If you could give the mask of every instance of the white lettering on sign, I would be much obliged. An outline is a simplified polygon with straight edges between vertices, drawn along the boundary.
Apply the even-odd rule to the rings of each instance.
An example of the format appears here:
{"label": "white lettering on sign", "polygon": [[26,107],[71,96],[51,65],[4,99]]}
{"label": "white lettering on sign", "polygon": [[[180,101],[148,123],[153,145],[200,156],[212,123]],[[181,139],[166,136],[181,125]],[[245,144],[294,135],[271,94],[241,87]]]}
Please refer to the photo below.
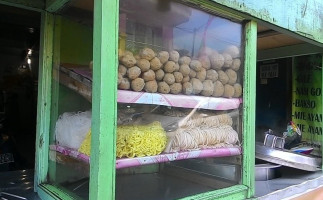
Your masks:
{"label": "white lettering on sign", "polygon": [[273,78],[278,77],[278,64],[270,64],[266,65],[261,65],[260,68],[260,78],[262,79]]}

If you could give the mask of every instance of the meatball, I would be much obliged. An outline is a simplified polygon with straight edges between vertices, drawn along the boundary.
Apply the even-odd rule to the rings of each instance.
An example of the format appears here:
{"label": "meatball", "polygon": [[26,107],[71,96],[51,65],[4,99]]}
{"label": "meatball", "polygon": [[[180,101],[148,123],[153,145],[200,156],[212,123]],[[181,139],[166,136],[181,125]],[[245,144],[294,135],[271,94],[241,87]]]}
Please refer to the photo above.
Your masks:
{"label": "meatball", "polygon": [[203,85],[202,83],[199,79],[193,78],[192,77],[191,81],[193,89],[193,94],[199,94],[203,89]]}
{"label": "meatball", "polygon": [[162,65],[160,61],[156,56],[155,58],[153,58],[150,62],[150,68],[155,71],[156,71],[161,68]]}
{"label": "meatball", "polygon": [[231,55],[232,58],[236,58],[240,56],[240,51],[238,47],[233,45],[231,45],[227,47],[224,52],[230,55]]}
{"label": "meatball", "polygon": [[164,82],[159,82],[158,85],[158,91],[159,93],[168,94],[170,92],[170,88],[168,84],[167,83],[163,81]]}
{"label": "meatball", "polygon": [[203,89],[201,93],[203,96],[207,96],[208,97],[212,95],[214,91],[214,86],[212,81],[210,80],[205,80],[203,83]]}
{"label": "meatball", "polygon": [[206,79],[211,80],[214,82],[217,80],[218,80],[218,73],[213,69],[209,69],[211,70],[207,70],[206,73]]}
{"label": "meatball", "polygon": [[179,72],[181,72],[183,76],[188,76],[189,75],[191,70],[189,66],[185,64],[182,64],[180,67]]}
{"label": "meatball", "polygon": [[138,78],[141,73],[141,71],[139,67],[135,66],[130,68],[129,68],[127,72],[127,74],[128,78],[132,80]]}
{"label": "meatball", "polygon": [[134,55],[134,57],[137,61],[138,63],[138,59],[139,61],[141,59],[140,55],[136,54],[138,55]]}
{"label": "meatball", "polygon": [[152,60],[155,56],[155,52],[151,49],[149,48],[146,48],[142,49],[139,53],[140,57],[144,59],[147,59],[148,61]]}
{"label": "meatball", "polygon": [[173,61],[168,61],[164,64],[164,68],[163,68],[166,73],[171,73],[175,71],[175,62]]}
{"label": "meatball", "polygon": [[193,93],[193,87],[191,83],[189,82],[185,82],[184,84],[183,82],[182,90],[184,94],[189,95]]}
{"label": "meatball", "polygon": [[174,75],[170,73],[166,73],[163,79],[163,82],[164,80],[167,84],[171,85],[175,83],[175,79]]}
{"label": "meatball", "polygon": [[237,59],[233,59],[232,65],[231,68],[232,70],[237,71],[240,69],[241,62],[240,59],[236,58]]}
{"label": "meatball", "polygon": [[209,57],[210,59],[210,61],[212,69],[214,69],[218,70],[222,68],[224,64],[224,58],[221,54],[215,53],[213,54]]}
{"label": "meatball", "polygon": [[165,63],[168,61],[169,57],[169,53],[166,51],[160,51],[157,55],[157,57],[163,65]]}
{"label": "meatball", "polygon": [[241,96],[242,94],[242,87],[239,83],[235,83],[237,84],[234,84],[234,87],[233,85],[235,92],[233,96],[234,97],[236,98]]}
{"label": "meatball", "polygon": [[229,79],[228,84],[234,85],[232,84],[236,83],[237,79],[237,74],[234,70],[230,69],[229,69],[225,71],[227,72],[226,73]]}
{"label": "meatball", "polygon": [[199,60],[201,63],[203,68],[207,70],[211,68],[211,65],[210,60],[208,56],[202,56],[198,58],[200,59]]}
{"label": "meatball", "polygon": [[180,83],[182,82],[183,78],[183,77],[182,73],[178,72],[174,72],[175,82]]}
{"label": "meatball", "polygon": [[224,87],[224,92],[223,96],[227,98],[232,98],[235,93],[234,87],[228,84],[227,83]]}
{"label": "meatball", "polygon": [[132,52],[126,50],[126,51],[123,52],[123,56],[127,55],[134,56]]}
{"label": "meatball", "polygon": [[196,71],[192,70],[190,70],[189,77],[191,78],[195,78],[197,74]]}
{"label": "meatball", "polygon": [[174,65],[175,71],[174,69],[175,72],[179,71],[180,67],[178,63],[175,63],[175,67]]}
{"label": "meatball", "polygon": [[155,80],[155,76],[156,76],[154,71],[150,69],[150,71],[149,69],[146,73],[145,71],[142,76],[143,78],[146,82],[149,81]]}
{"label": "meatball", "polygon": [[230,68],[232,64],[233,61],[231,56],[229,54],[225,53],[222,54],[222,55],[224,58],[224,63],[223,67],[226,68]]}
{"label": "meatball", "polygon": [[144,59],[140,59],[138,60],[137,61],[137,66],[142,70],[140,71],[145,72],[149,70],[150,68],[150,62],[148,60]]}
{"label": "meatball", "polygon": [[182,83],[189,82],[190,81],[190,77],[188,76],[184,76],[186,77],[183,77]]}
{"label": "meatball", "polygon": [[176,51],[171,51],[169,54],[169,60],[171,61],[178,62],[179,58],[179,53]]}
{"label": "meatball", "polygon": [[189,65],[191,61],[191,58],[187,56],[184,56],[180,58],[178,62],[180,65],[187,64],[185,65]]}
{"label": "meatball", "polygon": [[124,66],[120,64],[118,67],[118,72],[123,76],[125,76],[127,72],[127,68]]}
{"label": "meatball", "polygon": [[158,88],[158,85],[156,81],[154,80],[152,81],[150,81],[146,82],[144,88],[146,92],[152,93],[156,93]]}
{"label": "meatball", "polygon": [[155,72],[155,76],[157,81],[161,81],[163,78],[165,74],[163,70],[161,69],[160,69]]}
{"label": "meatball", "polygon": [[139,92],[137,91],[142,91],[143,87],[144,89],[145,84],[144,80],[141,78],[137,78],[131,81],[131,86],[132,90],[136,91]]}
{"label": "meatball", "polygon": [[136,63],[136,59],[131,55],[127,55],[129,54],[125,55],[121,58],[121,63],[125,66],[129,68],[133,67]]}
{"label": "meatball", "polygon": [[214,90],[212,96],[216,97],[220,97],[222,96],[224,92],[224,88],[223,84],[219,81],[216,81],[214,84]]}
{"label": "meatball", "polygon": [[123,76],[122,74],[118,73],[118,78],[117,83],[118,85],[122,82]]}
{"label": "meatball", "polygon": [[192,60],[190,64],[190,68],[196,71],[197,72],[201,71],[202,69],[202,65],[200,61],[198,60]]}
{"label": "meatball", "polygon": [[123,78],[118,86],[119,89],[126,90],[130,89],[130,83],[128,78]]}
{"label": "meatball", "polygon": [[206,70],[203,68],[201,71],[197,72],[196,77],[197,78],[202,82],[206,79]]}
{"label": "meatball", "polygon": [[218,80],[224,85],[228,83],[229,79],[229,78],[225,72],[221,70],[217,71],[218,73]]}
{"label": "meatball", "polygon": [[182,84],[180,83],[175,83],[171,85],[170,86],[170,93],[174,94],[178,94],[182,92]]}
{"label": "meatball", "polygon": [[211,54],[215,52],[216,51],[208,47],[203,47],[199,50],[199,54],[197,55],[202,56],[208,56],[213,55]]}

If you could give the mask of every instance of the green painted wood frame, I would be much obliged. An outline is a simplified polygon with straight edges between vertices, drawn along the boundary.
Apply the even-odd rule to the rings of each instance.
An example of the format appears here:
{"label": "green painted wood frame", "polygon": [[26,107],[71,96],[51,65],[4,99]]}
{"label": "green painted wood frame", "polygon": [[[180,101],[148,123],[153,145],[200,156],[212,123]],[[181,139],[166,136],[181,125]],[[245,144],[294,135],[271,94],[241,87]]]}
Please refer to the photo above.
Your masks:
{"label": "green painted wood frame", "polygon": [[244,74],[244,80],[243,109],[243,135],[242,139],[243,153],[242,176],[242,184],[248,187],[248,192],[247,197],[249,198],[253,196],[255,191],[255,152],[255,117],[256,95],[256,80],[257,38],[257,23],[254,21],[249,21],[245,26],[245,34],[244,65],[245,69]]}
{"label": "green painted wood frame", "polygon": [[[57,68],[58,69],[60,65],[60,45],[61,19],[60,21],[61,17],[62,16],[54,15],[54,19],[53,40],[53,47],[52,70],[52,75],[51,79],[52,83],[51,94],[52,95],[51,102],[51,111],[50,115],[51,121],[49,125],[49,134],[54,131],[55,131],[55,123],[52,122],[52,119],[57,119],[58,113],[58,107],[59,89],[59,85],[54,82],[59,79],[57,72],[57,70],[53,70],[53,69]],[[56,177],[56,165],[53,161],[49,161],[48,166],[49,164],[48,174],[48,178],[49,176],[52,182]],[[52,144],[54,139],[56,138],[53,137],[49,138],[49,144]]]}
{"label": "green painted wood frame", "polygon": [[[92,99],[93,105],[92,136],[91,163],[90,199],[115,199],[115,145],[116,137],[117,95],[117,87],[116,82],[117,78],[118,30],[119,0],[103,0],[101,1],[95,1],[94,12],[94,45],[93,49],[94,67],[93,75],[94,79],[93,86],[93,95]],[[183,198],[186,199],[243,199],[254,196],[254,133],[255,111],[255,87],[257,24],[252,21],[245,24],[245,57],[244,62],[245,66],[244,79],[243,129],[243,151],[242,184],[194,196]],[[42,26],[44,31],[41,38],[42,44],[42,49],[39,93],[37,143],[37,149],[36,188],[41,197],[54,199],[59,198],[72,198],[64,192],[49,185],[38,185],[45,182],[48,170],[48,136],[50,123],[49,119],[50,115],[50,102],[51,98],[50,93],[51,89],[53,36],[53,16],[45,11],[42,16]]]}
{"label": "green painted wood frame", "polygon": [[93,62],[93,74],[92,97],[92,126],[90,172],[90,200],[105,199],[115,199],[115,189],[116,137],[117,98],[117,84],[118,52],[119,6],[119,0],[103,0],[94,2],[94,7]]}
{"label": "green painted wood frame", "polygon": [[52,68],[53,48],[54,19],[53,15],[47,12],[42,12],[41,17],[41,24],[40,53],[39,74],[38,89],[37,110],[36,145],[35,173],[35,189],[40,184],[45,182],[47,177],[48,169],[49,138],[50,122],[51,93]]}
{"label": "green painted wood frame", "polygon": [[53,73],[53,67],[58,67],[59,63],[59,58],[60,26],[60,16],[51,14],[49,12],[43,11],[41,17],[40,60],[38,94],[37,117],[36,155],[35,172],[35,180],[34,187],[40,198],[53,200],[60,199],[80,199],[79,197],[64,189],[50,184],[46,184],[49,172],[55,174],[55,164],[49,168],[49,143],[50,141],[49,134],[51,130],[51,124],[50,120],[52,117],[56,118],[57,113],[50,112],[52,104],[57,104],[57,89],[55,83],[52,88]]}

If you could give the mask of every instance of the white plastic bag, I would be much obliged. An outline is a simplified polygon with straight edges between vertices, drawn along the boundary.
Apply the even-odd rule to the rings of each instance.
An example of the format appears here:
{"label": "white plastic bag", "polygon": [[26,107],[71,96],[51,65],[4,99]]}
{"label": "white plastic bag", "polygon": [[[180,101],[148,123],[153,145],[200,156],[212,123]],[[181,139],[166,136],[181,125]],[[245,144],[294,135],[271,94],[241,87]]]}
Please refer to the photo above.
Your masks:
{"label": "white plastic bag", "polygon": [[67,112],[60,115],[56,123],[55,132],[56,142],[58,145],[68,147],[74,149],[79,149],[79,148],[91,126],[91,111],[87,111],[85,112]]}

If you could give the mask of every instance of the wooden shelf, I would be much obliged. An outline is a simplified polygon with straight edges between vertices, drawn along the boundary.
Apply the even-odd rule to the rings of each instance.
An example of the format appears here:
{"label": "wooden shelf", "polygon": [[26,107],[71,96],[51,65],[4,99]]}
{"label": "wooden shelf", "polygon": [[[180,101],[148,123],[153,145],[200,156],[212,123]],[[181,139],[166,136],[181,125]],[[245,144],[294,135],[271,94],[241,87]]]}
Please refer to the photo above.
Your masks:
{"label": "wooden shelf", "polygon": [[[153,156],[140,157],[130,158],[121,158],[116,160],[116,169],[120,169],[124,168],[140,166],[144,165],[155,164],[174,161],[196,158],[224,157],[241,155],[241,147],[231,147],[229,148],[214,148],[197,150],[177,152],[173,153],[165,153]],[[50,145],[50,150],[75,159],[82,161],[86,163],[90,163],[90,157],[75,150],[57,145]]]}

